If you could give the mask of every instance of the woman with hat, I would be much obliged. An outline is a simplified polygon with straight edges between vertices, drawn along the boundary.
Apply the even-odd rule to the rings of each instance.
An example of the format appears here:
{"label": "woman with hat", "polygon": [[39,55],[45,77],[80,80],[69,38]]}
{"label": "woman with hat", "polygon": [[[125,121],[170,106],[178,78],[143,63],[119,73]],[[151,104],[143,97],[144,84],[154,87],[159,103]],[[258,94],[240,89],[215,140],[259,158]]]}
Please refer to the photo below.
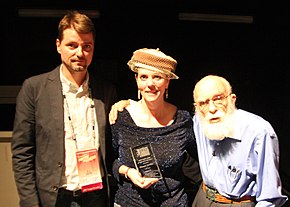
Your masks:
{"label": "woman with hat", "polygon": [[176,60],[157,49],[150,49],[144,48],[135,51],[131,59],[128,63],[130,69],[135,72],[135,77],[138,89],[138,95],[139,101],[130,103],[123,111],[118,113],[118,117],[114,125],[112,125],[113,147],[115,154],[115,161],[113,165],[113,174],[118,184],[118,189],[115,196],[115,207],[134,206],[138,207],[153,206],[162,206],[166,207],[179,206],[185,207],[189,205],[187,195],[184,190],[184,176],[182,172],[182,165],[186,156],[186,152],[190,153],[192,156],[196,156],[196,150],[192,119],[190,113],[184,110],[180,110],[174,105],[166,101],[168,94],[168,88],[171,79],[178,79],[175,70],[177,64]]}

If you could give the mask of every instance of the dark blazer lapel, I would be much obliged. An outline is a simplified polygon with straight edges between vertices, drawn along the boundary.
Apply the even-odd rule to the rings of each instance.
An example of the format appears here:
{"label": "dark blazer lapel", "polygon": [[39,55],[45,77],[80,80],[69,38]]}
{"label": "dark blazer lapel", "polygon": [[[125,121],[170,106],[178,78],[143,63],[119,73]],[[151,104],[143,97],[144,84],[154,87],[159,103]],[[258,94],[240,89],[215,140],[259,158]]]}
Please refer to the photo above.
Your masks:
{"label": "dark blazer lapel", "polygon": [[106,119],[105,115],[104,104],[101,100],[95,99],[94,100],[95,107],[96,113],[96,114],[98,125],[99,140],[100,144],[100,148],[102,156],[105,160],[105,149],[101,146],[106,146],[105,143],[105,138],[104,140],[105,134],[105,129]]}
{"label": "dark blazer lapel", "polygon": [[48,77],[47,89],[51,107],[52,114],[51,114],[53,118],[55,121],[55,126],[54,126],[57,131],[56,135],[63,135],[58,137],[62,141],[64,137],[64,116],[63,101],[62,88],[60,80],[60,67],[58,67],[50,73]]}
{"label": "dark blazer lapel", "polygon": [[90,79],[89,82],[92,93],[92,97],[93,97],[96,114],[98,125],[99,140],[101,153],[102,158],[105,160],[105,152],[106,150],[104,146],[106,146],[105,139],[106,131],[105,133],[106,125],[106,117],[105,106],[103,101],[104,97],[104,92],[102,82],[92,77],[94,76],[90,75]]}
{"label": "dark blazer lapel", "polygon": [[[90,85],[92,92],[92,97],[93,97],[96,114],[98,127],[99,139],[99,154],[101,157],[101,159],[105,172],[107,172],[106,159],[106,139],[105,141],[106,133],[106,115],[104,101],[103,103],[104,95],[103,86],[101,82],[97,80],[92,80],[91,75],[90,77]],[[102,174],[104,173],[103,171]]]}

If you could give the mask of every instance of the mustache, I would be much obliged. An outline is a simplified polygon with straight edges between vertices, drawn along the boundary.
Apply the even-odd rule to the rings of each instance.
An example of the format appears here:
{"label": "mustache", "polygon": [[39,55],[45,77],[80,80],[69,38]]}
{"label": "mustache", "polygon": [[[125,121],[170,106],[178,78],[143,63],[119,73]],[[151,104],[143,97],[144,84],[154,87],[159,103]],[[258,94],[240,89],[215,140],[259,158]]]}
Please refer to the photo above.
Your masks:
{"label": "mustache", "polygon": [[210,121],[212,119],[223,118],[226,114],[223,112],[219,110],[214,114],[208,113],[206,117],[204,118],[206,121]]}

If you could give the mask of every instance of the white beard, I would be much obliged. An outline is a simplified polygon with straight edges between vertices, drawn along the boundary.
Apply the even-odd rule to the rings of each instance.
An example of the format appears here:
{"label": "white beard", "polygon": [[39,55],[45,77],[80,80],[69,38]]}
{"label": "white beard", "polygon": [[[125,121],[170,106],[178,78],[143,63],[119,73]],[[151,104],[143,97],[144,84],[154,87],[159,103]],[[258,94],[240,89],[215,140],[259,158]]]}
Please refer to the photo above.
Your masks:
{"label": "white beard", "polygon": [[216,123],[210,123],[208,119],[209,118],[204,118],[200,112],[197,112],[198,116],[199,115],[203,132],[208,139],[213,140],[222,140],[226,137],[233,137],[233,134],[235,126],[235,110],[234,106],[229,106],[228,111],[227,113],[222,115],[221,117],[222,117],[221,121]]}

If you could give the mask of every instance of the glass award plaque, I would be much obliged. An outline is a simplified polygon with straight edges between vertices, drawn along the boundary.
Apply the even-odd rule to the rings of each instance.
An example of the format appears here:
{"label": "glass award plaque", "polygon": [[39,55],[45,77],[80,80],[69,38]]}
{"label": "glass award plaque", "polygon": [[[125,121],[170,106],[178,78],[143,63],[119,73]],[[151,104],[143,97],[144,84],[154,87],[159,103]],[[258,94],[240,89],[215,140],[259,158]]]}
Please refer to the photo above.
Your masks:
{"label": "glass award plaque", "polygon": [[161,171],[160,170],[154,153],[152,147],[150,143],[146,143],[141,145],[130,148],[132,156],[134,162],[136,167],[142,175],[142,176],[150,178],[156,178],[161,179],[162,177]]}

